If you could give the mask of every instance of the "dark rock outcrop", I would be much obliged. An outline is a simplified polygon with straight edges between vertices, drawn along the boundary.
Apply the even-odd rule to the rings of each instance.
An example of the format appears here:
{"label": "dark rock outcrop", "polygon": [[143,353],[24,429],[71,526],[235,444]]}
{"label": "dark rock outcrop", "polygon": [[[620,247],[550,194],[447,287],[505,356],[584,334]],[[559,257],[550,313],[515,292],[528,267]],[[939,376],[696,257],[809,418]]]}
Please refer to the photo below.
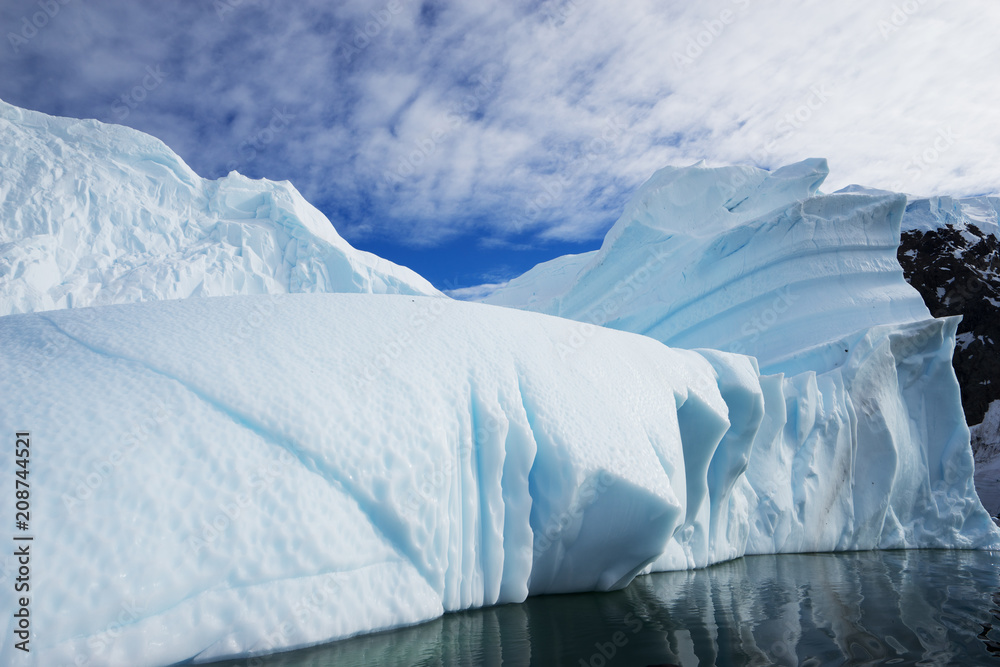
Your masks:
{"label": "dark rock outcrop", "polygon": [[934,230],[911,230],[903,232],[898,257],[907,281],[919,291],[934,317],[963,315],[953,363],[961,386],[966,417],[970,425],[980,424],[991,402],[1000,399],[1000,335],[1000,256],[998,239],[973,224],[959,226],[948,224]]}

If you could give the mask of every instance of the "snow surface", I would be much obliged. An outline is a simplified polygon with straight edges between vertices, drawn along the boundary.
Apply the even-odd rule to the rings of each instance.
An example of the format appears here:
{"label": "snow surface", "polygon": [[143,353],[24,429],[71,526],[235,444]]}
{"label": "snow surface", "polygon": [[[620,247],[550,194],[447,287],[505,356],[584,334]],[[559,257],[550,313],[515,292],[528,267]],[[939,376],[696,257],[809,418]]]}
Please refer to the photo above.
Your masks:
{"label": "snow surface", "polygon": [[304,200],[290,183],[248,179],[235,172],[215,181],[201,178],[159,140],[129,128],[88,120],[62,119],[0,103],[0,314],[199,296],[301,292],[364,292],[439,295],[434,286],[412,271],[349,245],[321,212]]}
{"label": "snow surface", "polygon": [[[159,665],[269,652],[429,619],[447,611],[524,599],[528,594],[621,588],[639,571],[691,568],[753,552],[912,547],[996,547],[998,534],[971,489],[972,458],[947,355],[955,320],[935,320],[892,329],[890,346],[879,332],[860,338],[837,375],[759,376],[752,358],[719,352],[674,350],[646,337],[527,312],[433,298],[390,295],[317,294],[191,299],[0,317],[0,427],[11,433],[30,424],[32,437],[33,569],[33,654],[38,664]],[[0,662],[27,665],[6,632]],[[7,586],[2,599],[8,619],[14,604]],[[0,464],[4,477],[13,476],[11,456]]]}
{"label": "snow surface", "polygon": [[[950,225],[962,231],[970,224],[975,225],[983,232],[1000,238],[1000,196],[984,196],[961,198],[945,196],[934,196],[928,197],[912,195],[907,195],[908,201],[901,223],[902,231],[914,231],[929,232]],[[841,193],[887,194],[888,191],[856,185],[852,185],[837,191]],[[966,238],[974,242],[979,241],[978,237],[966,234]]]}
{"label": "snow surface", "polygon": [[[2,664],[158,665],[262,654],[427,620],[447,611],[520,600],[530,594],[619,588],[641,572],[700,567],[744,554],[910,547],[1000,548],[1000,534],[975,494],[970,439],[951,362],[957,318],[933,320],[894,260],[906,197],[885,193],[815,194],[827,171],[824,160],[809,160],[771,173],[746,167],[662,169],[637,194],[598,251],[546,262],[489,297],[544,313],[447,300],[414,273],[350,248],[290,186],[231,175],[213,183],[200,179],[160,143],[132,130],[44,116],[2,105],[2,313],[0,331],[0,430],[32,433],[32,655],[15,650],[11,626],[0,641]],[[0,587],[0,611],[13,620],[13,587]],[[18,565],[10,554],[2,558],[4,581]],[[6,456],[0,474],[12,480],[15,462]],[[340,291],[419,294],[285,294]]]}
{"label": "snow surface", "polygon": [[1000,399],[991,402],[982,422],[972,427],[973,435],[981,440],[985,447],[979,451],[976,457],[977,462],[989,460],[1000,456]]}
{"label": "snow surface", "polygon": [[[942,196],[929,198],[910,197],[902,223],[903,230],[932,231],[950,224],[961,230],[971,224],[976,226],[983,232],[1000,238],[1000,227],[997,222],[1000,218],[1000,197],[986,196],[957,199],[951,197]],[[979,241],[978,237],[966,236],[974,242]]]}
{"label": "snow surface", "polygon": [[976,488],[986,510],[994,517],[1000,517],[1000,456],[987,461],[981,465],[977,465],[975,476]]}

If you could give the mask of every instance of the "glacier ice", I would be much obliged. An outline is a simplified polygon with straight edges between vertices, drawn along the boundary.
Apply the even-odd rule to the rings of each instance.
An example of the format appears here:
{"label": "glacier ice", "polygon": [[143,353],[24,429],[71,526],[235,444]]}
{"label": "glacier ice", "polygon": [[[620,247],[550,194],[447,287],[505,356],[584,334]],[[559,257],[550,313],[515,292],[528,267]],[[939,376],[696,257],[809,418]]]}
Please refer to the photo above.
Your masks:
{"label": "glacier ice", "polygon": [[[36,653],[45,664],[71,663],[79,654],[103,664],[153,665],[287,648],[435,617],[444,611],[524,599],[527,594],[620,587],[668,547],[680,562],[705,560],[714,487],[705,478],[720,440],[729,429],[728,408],[714,375],[726,373],[726,393],[750,405],[761,402],[750,358],[670,349],[647,337],[596,329],[570,359],[560,360],[555,348],[577,335],[577,323],[535,314],[425,297],[336,294],[191,299],[0,317],[0,377],[4,378],[0,425],[32,424],[35,543],[61,546],[37,555]],[[323,593],[337,601],[302,612],[297,602]],[[125,605],[138,616],[119,630],[108,632]],[[253,332],[240,345],[231,337],[246,326]],[[8,643],[0,660],[17,656]]]}
{"label": "glacier ice", "polygon": [[[951,361],[957,318],[933,319],[895,261],[905,197],[879,191],[819,194],[827,163],[814,159],[771,172],[744,167],[664,169],[639,190],[598,251],[547,261],[477,304],[447,300],[416,274],[351,248],[290,186],[240,177],[204,182],[156,140],[123,128],[49,117],[0,104],[4,189],[0,258],[0,429],[31,432],[34,556],[33,655],[38,664],[158,665],[269,653],[431,619],[447,611],[521,600],[532,594],[620,588],[640,573],[700,567],[746,554],[918,547],[1000,548],[1000,534],[975,495],[971,448]],[[0,663],[31,664],[7,634],[0,641]],[[16,601],[5,586],[0,606],[10,619]],[[0,473],[10,480],[14,462],[0,458]],[[15,562],[6,555],[2,575],[9,577]],[[293,292],[396,292],[311,295]]]}
{"label": "glacier ice", "polygon": [[908,201],[906,213],[902,222],[903,231],[932,231],[948,225],[963,229],[970,225],[974,225],[984,232],[1000,239],[1000,197],[992,196],[971,197],[958,199],[946,196],[935,197],[911,197]]}
{"label": "glacier ice", "polygon": [[[984,506],[991,515],[996,516],[1000,515],[1000,399],[991,402],[982,423],[971,428],[974,448],[976,487]],[[980,449],[975,448],[976,443]]]}
{"label": "glacier ice", "polygon": [[0,100],[0,277],[0,314],[199,296],[309,292],[361,292],[441,295],[417,273],[349,245],[320,211],[305,201],[290,183],[248,179],[235,172],[215,181],[201,178],[159,140],[130,128],[86,120],[54,117],[15,107]]}
{"label": "glacier ice", "polygon": [[792,373],[830,369],[845,359],[846,349],[814,350],[835,339],[875,325],[921,321],[931,317],[918,293],[905,282],[895,254],[906,197],[889,193],[815,195],[828,169],[825,160],[810,160],[770,172],[748,167],[713,169],[700,166],[662,169],[640,188],[596,252],[554,259],[535,268],[483,299],[486,303],[519,307],[647,335],[675,347],[707,347],[756,356],[763,371]]}
{"label": "glacier ice", "polygon": [[487,303],[519,307],[651,336],[675,348],[707,347],[752,355],[759,363],[766,410],[742,479],[731,496],[730,515],[748,517],[748,553],[912,546],[940,539],[940,544],[967,545],[960,531],[949,528],[948,516],[978,514],[981,505],[972,483],[973,468],[959,390],[951,364],[957,318],[933,319],[917,292],[905,282],[896,256],[906,195],[857,188],[824,196],[817,191],[828,171],[825,160],[812,159],[771,172],[748,167],[662,169],[641,187],[596,252],[559,258],[540,265],[483,299]]}
{"label": "glacier ice", "polygon": [[[997,547],[997,531],[971,491],[971,453],[961,439],[961,413],[946,400],[950,386],[927,398],[928,439],[892,442],[892,431],[849,410],[850,381],[864,392],[884,374],[897,373],[900,382],[874,389],[885,419],[906,420],[907,389],[926,390],[903,371],[940,380],[952,321],[932,321],[894,330],[895,350],[872,350],[880,334],[862,336],[854,345],[850,379],[838,385],[817,376],[759,376],[753,358],[721,352],[671,349],[650,338],[531,313],[434,298],[397,295],[317,294],[185,299],[0,317],[0,425],[9,431],[31,425],[35,545],[60,545],[35,555],[34,655],[45,664],[159,665],[270,652],[429,619],[447,611],[522,600],[529,594],[618,588],[640,572],[695,567],[753,552],[910,547]],[[5,664],[21,664],[9,640],[0,654]],[[0,466],[12,476],[9,456]]]}

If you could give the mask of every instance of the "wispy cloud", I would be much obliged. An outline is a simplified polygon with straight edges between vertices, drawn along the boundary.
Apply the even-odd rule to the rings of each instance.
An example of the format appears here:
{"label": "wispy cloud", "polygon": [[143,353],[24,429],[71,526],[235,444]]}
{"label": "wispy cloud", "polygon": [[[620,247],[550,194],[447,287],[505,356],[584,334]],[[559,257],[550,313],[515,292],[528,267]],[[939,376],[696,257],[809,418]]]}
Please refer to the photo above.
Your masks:
{"label": "wispy cloud", "polygon": [[[232,165],[251,176],[290,180],[328,214],[348,240],[379,238],[425,247],[472,235],[491,247],[600,238],[631,191],[656,169],[668,164],[748,163],[772,167],[815,155],[830,159],[829,191],[854,182],[886,189],[902,183],[909,192],[967,194],[1000,190],[998,77],[1000,5],[984,0],[948,4],[929,0],[768,3],[757,0],[686,2],[559,0],[478,3],[395,0],[281,3],[259,0],[154,4],[106,0],[70,0],[29,40],[12,45],[7,37],[0,58],[0,98],[33,109],[129,124],[162,138],[204,176],[221,176]],[[39,11],[37,1],[9,0],[0,9],[5,34],[16,34],[24,17]],[[911,168],[943,128],[952,128],[949,148]],[[293,119],[248,151],[245,146],[273,123],[275,109]],[[137,101],[130,95],[146,81],[151,67],[164,76]],[[132,103],[125,118],[118,113],[123,95]]]}
{"label": "wispy cloud", "polygon": [[486,283],[475,286],[446,290],[446,294],[455,299],[473,301],[478,301],[488,296],[498,289],[506,286],[507,282],[499,283]]}

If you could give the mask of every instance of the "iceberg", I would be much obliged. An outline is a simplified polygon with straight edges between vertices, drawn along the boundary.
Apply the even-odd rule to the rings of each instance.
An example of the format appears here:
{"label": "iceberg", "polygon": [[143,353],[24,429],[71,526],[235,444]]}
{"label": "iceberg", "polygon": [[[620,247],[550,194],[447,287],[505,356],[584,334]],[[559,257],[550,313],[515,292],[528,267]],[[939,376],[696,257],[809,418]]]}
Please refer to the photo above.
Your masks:
{"label": "iceberg", "polygon": [[[434,618],[445,611],[523,600],[528,594],[620,588],[667,549],[679,564],[705,561],[716,488],[707,475],[727,432],[752,429],[762,400],[751,358],[673,350],[647,337],[607,330],[595,330],[573,357],[561,361],[555,348],[576,335],[577,324],[558,318],[442,299],[396,295],[315,294],[188,299],[0,317],[0,424],[10,432],[30,424],[33,545],[36,549],[33,653],[42,664],[71,664],[81,655],[91,664],[154,665],[263,653]],[[0,661],[19,665],[7,632]],[[731,428],[727,400],[742,411]],[[12,458],[5,457],[2,474],[12,477]]]}
{"label": "iceberg", "polygon": [[[964,232],[971,226],[975,226],[982,231],[1000,239],[1000,196],[985,196],[962,198],[958,199],[946,196],[909,198],[906,211],[901,225],[904,232],[911,231],[929,232],[939,230],[950,226]],[[969,240],[975,242],[980,239],[972,235]]]}
{"label": "iceberg", "polygon": [[[905,399],[913,377],[883,388],[876,379],[897,364],[891,350],[872,351],[873,334],[856,342],[848,387],[819,377],[761,377],[751,356],[671,349],[650,338],[537,314],[435,298],[394,295],[318,294],[185,299],[0,317],[0,425],[10,433],[29,428],[32,519],[32,656],[42,664],[160,665],[262,654],[436,618],[443,612],[522,600],[531,594],[622,588],[640,572],[697,567],[749,553],[893,547],[996,547],[997,531],[971,490],[971,451],[953,432],[963,423],[957,406],[928,396],[928,439],[893,443],[891,427],[876,432],[876,418],[850,412],[851,387],[874,390],[889,427],[907,419]],[[920,356],[948,339],[949,320],[894,333],[913,373],[944,374],[946,355]],[[7,634],[0,655],[4,664],[29,664]],[[3,603],[8,619],[18,610],[9,593]],[[0,471],[12,479],[15,462],[7,456]],[[559,349],[581,339],[572,354],[561,358]]]}
{"label": "iceberg", "polygon": [[875,325],[923,321],[931,317],[919,294],[906,283],[896,257],[906,196],[887,193],[815,195],[828,171],[826,160],[809,160],[770,172],[749,167],[711,168],[663,168],[638,190],[597,251],[552,260],[529,271],[482,300],[487,303],[523,308],[647,335],[675,347],[706,347],[756,356],[763,371],[793,373],[803,370],[824,371],[842,362],[848,353],[841,345],[822,352],[816,348]]}
{"label": "iceberg", "polygon": [[405,293],[442,296],[432,285],[415,272],[350,246],[321,212],[306,201],[290,183],[249,179],[235,172],[217,180],[202,179],[158,139],[132,129],[91,120],[61,118],[18,108],[0,100],[0,273],[0,315],[47,310],[201,296],[319,292]]}
{"label": "iceberg", "polygon": [[961,395],[951,364],[958,318],[932,318],[918,292],[907,284],[896,256],[907,196],[881,191],[857,189],[826,195],[817,192],[829,170],[825,160],[811,159],[770,172],[749,167],[709,168],[703,165],[662,169],[640,188],[596,252],[559,258],[540,265],[487,296],[484,302],[536,311],[650,336],[675,348],[707,347],[750,355],[759,363],[766,413],[745,462],[746,474],[733,489],[729,516],[745,517],[749,530],[747,554],[943,545],[970,546],[960,533],[946,528],[950,516],[983,517],[974,487],[969,431],[962,414]]}
{"label": "iceberg", "polygon": [[[0,610],[10,621],[0,645],[2,664],[161,665],[263,655],[433,619],[446,612],[525,600],[528,595],[622,588],[643,573],[696,568],[750,554],[901,548],[1000,548],[1000,533],[975,494],[969,434],[951,361],[958,319],[933,319],[895,261],[905,197],[881,192],[818,194],[827,163],[814,159],[771,172],[743,167],[664,169],[639,190],[598,251],[543,263],[478,304],[449,300],[412,272],[351,248],[289,185],[231,176],[204,182],[158,141],[130,130],[24,112],[0,106],[0,130],[16,144],[5,153],[0,280],[0,429],[27,442],[28,456],[2,458],[0,476],[30,483],[30,517],[16,518],[9,503],[0,516],[30,540],[30,598],[0,588]],[[0,579],[19,577],[17,558],[6,555]]]}

